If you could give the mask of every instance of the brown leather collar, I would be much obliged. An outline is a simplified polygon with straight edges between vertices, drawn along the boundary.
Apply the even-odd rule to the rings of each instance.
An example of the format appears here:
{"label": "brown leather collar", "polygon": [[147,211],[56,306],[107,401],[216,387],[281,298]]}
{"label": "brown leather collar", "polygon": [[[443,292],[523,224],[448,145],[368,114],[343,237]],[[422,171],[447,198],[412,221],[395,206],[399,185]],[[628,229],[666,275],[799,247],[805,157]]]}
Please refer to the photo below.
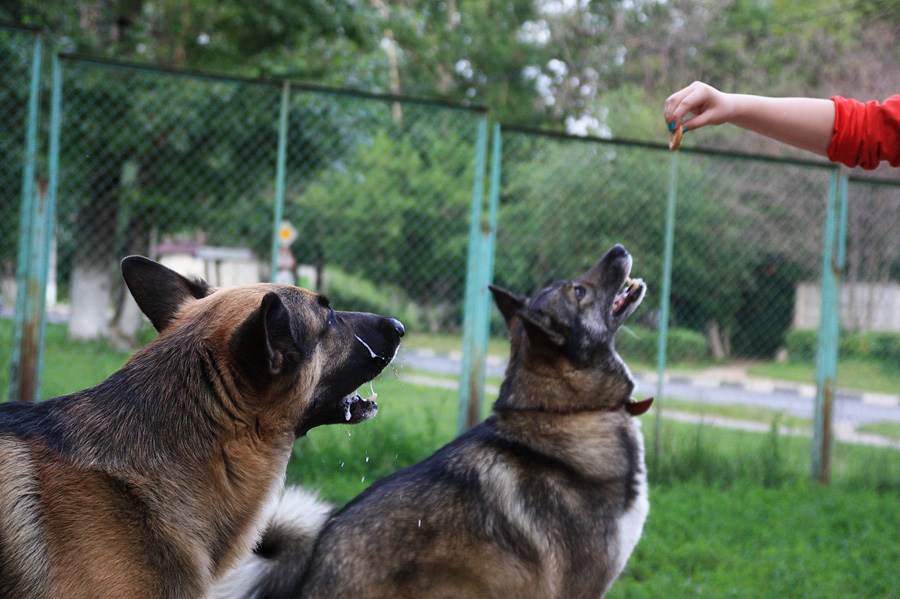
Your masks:
{"label": "brown leather collar", "polygon": [[652,397],[639,401],[632,397],[629,397],[621,402],[613,405],[601,408],[595,408],[577,409],[569,411],[561,410],[551,410],[535,408],[508,408],[497,413],[513,413],[536,412],[551,414],[557,414],[568,415],[587,412],[613,412],[625,408],[628,413],[632,416],[640,416],[647,412],[650,408],[655,398]]}
{"label": "brown leather collar", "polygon": [[624,406],[630,415],[635,416],[639,416],[647,412],[650,408],[654,399],[655,398],[651,397],[641,401],[638,401],[633,398],[629,398],[624,402]]}

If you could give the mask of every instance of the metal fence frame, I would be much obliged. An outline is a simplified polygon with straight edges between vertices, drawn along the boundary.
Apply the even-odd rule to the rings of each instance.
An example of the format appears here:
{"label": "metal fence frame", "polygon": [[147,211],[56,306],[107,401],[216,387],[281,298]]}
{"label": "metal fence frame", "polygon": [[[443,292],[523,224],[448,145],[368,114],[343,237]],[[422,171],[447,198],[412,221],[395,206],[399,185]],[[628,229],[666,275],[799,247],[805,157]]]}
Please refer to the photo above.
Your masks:
{"label": "metal fence frame", "polygon": [[[791,165],[830,171],[830,184],[825,199],[825,225],[821,259],[822,295],[815,372],[816,387],[811,465],[812,476],[823,483],[829,483],[833,440],[832,427],[834,398],[837,391],[837,374],[841,311],[840,307],[841,287],[846,262],[847,212],[848,180],[899,187],[899,182],[849,176],[846,168],[839,165],[811,160],[785,159],[748,153],[685,148],[675,153],[669,152],[667,145],[646,143],[629,140],[583,137],[513,125],[495,126],[490,197],[492,218],[487,226],[490,233],[481,242],[492,246],[485,251],[493,262],[497,204],[500,192],[500,138],[503,131],[554,138],[576,142],[648,148],[668,156],[668,190],[665,233],[665,252],[660,295],[660,331],[657,356],[657,399],[662,400],[665,395],[665,377],[671,289],[672,261],[679,174],[678,163],[682,155],[704,155],[732,159]],[[656,401],[654,454],[658,456],[660,450],[662,401]],[[480,395],[471,390],[470,401],[477,401]]]}
{"label": "metal fence frame", "polygon": [[[33,30],[35,48],[31,70],[30,95],[22,189],[17,275],[19,293],[17,297],[10,398],[32,400],[39,398],[45,324],[44,299],[48,275],[49,244],[54,223],[62,120],[62,60],[77,60],[107,65],[113,68],[139,69],[183,76],[269,84],[281,87],[275,201],[272,207],[273,237],[271,261],[274,267],[278,249],[277,230],[284,207],[288,106],[292,92],[351,95],[385,102],[420,103],[476,113],[478,121],[468,243],[463,329],[463,367],[460,388],[459,427],[463,430],[478,421],[484,394],[485,367],[491,305],[487,287],[493,276],[503,153],[502,142],[504,131],[589,143],[639,147],[667,154],[668,146],[625,140],[576,137],[544,130],[493,123],[489,134],[489,116],[486,109],[420,99],[323,87],[284,80],[263,82],[195,71],[163,69],[105,59],[59,55],[52,56],[48,157],[48,184],[35,194],[35,163],[39,142],[42,31]],[[831,171],[831,181],[825,202],[826,214],[822,255],[822,295],[816,363],[815,421],[812,464],[813,477],[828,483],[831,451],[831,414],[836,386],[840,324],[840,291],[845,262],[848,181],[900,186],[895,182],[848,177],[846,170],[823,162],[782,159],[759,155],[685,148],[680,153],[668,154],[668,190],[660,311],[661,321],[657,358],[658,397],[665,395],[666,351],[674,233],[678,195],[679,156],[695,154],[800,166]],[[659,452],[660,410],[658,401],[655,426],[657,430],[655,451]],[[491,168],[486,181],[489,150]]]}
{"label": "metal fence frame", "polygon": [[42,362],[44,331],[42,327],[44,307],[39,290],[41,283],[41,238],[47,224],[46,188],[41,188],[39,198],[35,197],[35,178],[39,131],[43,34],[40,28],[3,27],[8,30],[30,32],[33,38],[29,87],[29,96],[25,138],[25,148],[21,191],[19,233],[16,267],[17,292],[15,309],[16,321],[14,326],[10,383],[11,397],[24,396],[37,396]]}

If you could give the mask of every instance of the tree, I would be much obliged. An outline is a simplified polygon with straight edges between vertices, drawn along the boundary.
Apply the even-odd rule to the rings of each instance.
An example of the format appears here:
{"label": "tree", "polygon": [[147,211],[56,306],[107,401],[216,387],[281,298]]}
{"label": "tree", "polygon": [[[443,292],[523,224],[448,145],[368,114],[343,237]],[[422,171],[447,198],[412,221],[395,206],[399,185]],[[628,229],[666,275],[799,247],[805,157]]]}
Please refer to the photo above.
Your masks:
{"label": "tree", "polygon": [[431,310],[431,326],[438,328],[458,326],[460,315],[454,311],[463,294],[474,159],[471,134],[474,130],[474,120],[450,111],[418,111],[406,106],[401,126],[388,117],[376,128],[363,128],[358,143],[328,157],[328,168],[324,168],[303,188],[292,191],[287,213],[302,232],[296,251],[301,260],[319,260],[321,265],[336,266],[375,282],[400,286],[412,299]]}

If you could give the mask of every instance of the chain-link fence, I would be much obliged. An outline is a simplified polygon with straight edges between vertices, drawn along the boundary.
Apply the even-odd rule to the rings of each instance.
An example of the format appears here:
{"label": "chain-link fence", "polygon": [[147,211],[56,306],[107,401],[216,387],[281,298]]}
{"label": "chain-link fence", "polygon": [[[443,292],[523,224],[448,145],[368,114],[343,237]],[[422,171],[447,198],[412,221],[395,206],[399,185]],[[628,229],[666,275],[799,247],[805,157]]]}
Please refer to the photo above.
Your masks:
{"label": "chain-link fence", "polygon": [[829,169],[789,164],[732,155],[681,154],[673,157],[665,149],[574,138],[541,136],[515,130],[503,132],[504,162],[495,280],[525,292],[553,277],[572,276],[586,269],[614,243],[623,243],[635,257],[634,275],[646,279],[651,294],[618,342],[633,363],[654,367],[656,363],[667,211],[670,188],[669,160],[678,160],[667,363],[671,368],[727,360],[775,360],[794,321],[795,287],[804,281],[817,281],[821,267],[825,199],[831,177]]}
{"label": "chain-link fence", "polygon": [[[684,401],[760,406],[820,420],[809,423],[816,461],[831,443],[832,422],[839,419],[843,431],[877,432],[880,425],[865,424],[886,417],[879,409],[900,406],[900,294],[900,242],[897,237],[900,184],[852,178],[848,187],[834,166],[802,161],[783,161],[732,153],[685,151],[675,154],[660,146],[543,134],[525,129],[505,128],[502,135],[503,158],[499,197],[495,282],[526,293],[554,278],[568,278],[584,271],[614,243],[623,243],[634,255],[633,275],[646,279],[650,292],[642,307],[618,336],[617,349],[638,374],[640,391],[678,400],[674,405],[684,409]],[[843,284],[832,315],[822,319],[822,311],[836,276]],[[839,312],[842,319],[839,348],[832,353],[819,331],[837,331]],[[826,222],[835,233],[829,241]]]}
{"label": "chain-link fence", "polygon": [[[440,349],[463,352],[464,387],[481,388],[479,327],[462,330],[464,319],[487,307],[487,294],[470,295],[488,279],[521,293],[583,271],[614,243],[623,243],[635,257],[634,274],[647,280],[651,294],[618,339],[618,348],[652,394],[661,374],[704,383],[668,394],[716,402],[708,379],[770,381],[770,397],[789,387],[799,396],[821,394],[822,321],[832,273],[843,276],[839,387],[893,406],[900,394],[900,297],[900,246],[895,234],[900,185],[851,177],[844,197],[834,166],[701,150],[672,154],[659,145],[569,137],[513,128],[495,128],[497,185],[490,184],[493,204],[482,206],[487,148],[487,114],[481,109],[275,81],[252,81],[200,73],[168,71],[88,58],[54,57],[47,168],[57,208],[47,279],[49,309],[64,322],[72,338],[108,337],[133,345],[142,321],[117,276],[118,259],[130,253],[148,254],[182,272],[225,286],[281,277],[327,293],[338,308],[374,311],[401,318],[410,330],[441,339]],[[24,125],[36,33],[1,29],[2,92],[4,180],[2,255],[4,316],[11,310],[20,201],[27,143]],[[0,393],[6,396],[10,341],[0,347]],[[823,256],[833,254],[847,261],[822,271]],[[491,205],[497,208],[496,249],[491,242]],[[846,214],[826,199],[850,197]],[[503,335],[496,313],[490,330]],[[6,320],[0,333],[12,337]]]}
{"label": "chain-link fence", "polygon": [[[119,257],[132,253],[148,254],[190,275],[200,276],[218,286],[274,279],[273,267],[299,277],[302,284],[326,292],[337,307],[389,313],[403,319],[411,330],[459,331],[465,274],[465,253],[476,167],[476,149],[483,110],[274,82],[254,82],[189,73],[169,72],[85,59],[59,60],[61,115],[56,255],[51,302],[65,312],[70,338],[89,339],[104,335],[133,340],[140,322],[116,274]],[[275,220],[284,217],[294,229],[281,250],[273,241]]]}
{"label": "chain-link fence", "polygon": [[10,362],[14,346],[13,329],[9,320],[16,307],[17,256],[19,243],[22,238],[20,228],[28,229],[31,222],[21,214],[23,202],[30,199],[33,191],[37,138],[37,115],[42,36],[38,30],[0,26],[0,315],[4,317],[0,321],[0,390],[4,398],[10,369]]}

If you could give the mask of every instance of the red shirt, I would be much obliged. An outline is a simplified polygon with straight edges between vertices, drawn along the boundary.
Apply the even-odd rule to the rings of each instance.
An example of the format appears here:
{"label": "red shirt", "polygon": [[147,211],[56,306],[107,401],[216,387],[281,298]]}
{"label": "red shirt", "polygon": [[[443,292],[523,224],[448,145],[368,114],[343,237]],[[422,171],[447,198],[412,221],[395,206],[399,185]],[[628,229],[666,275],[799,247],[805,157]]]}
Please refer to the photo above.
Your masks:
{"label": "red shirt", "polygon": [[881,104],[875,101],[864,103],[838,96],[831,98],[835,106],[835,119],[833,136],[827,150],[828,159],[852,167],[859,166],[865,169],[875,169],[881,160],[886,160],[894,167],[900,166],[900,95],[893,95]]}

